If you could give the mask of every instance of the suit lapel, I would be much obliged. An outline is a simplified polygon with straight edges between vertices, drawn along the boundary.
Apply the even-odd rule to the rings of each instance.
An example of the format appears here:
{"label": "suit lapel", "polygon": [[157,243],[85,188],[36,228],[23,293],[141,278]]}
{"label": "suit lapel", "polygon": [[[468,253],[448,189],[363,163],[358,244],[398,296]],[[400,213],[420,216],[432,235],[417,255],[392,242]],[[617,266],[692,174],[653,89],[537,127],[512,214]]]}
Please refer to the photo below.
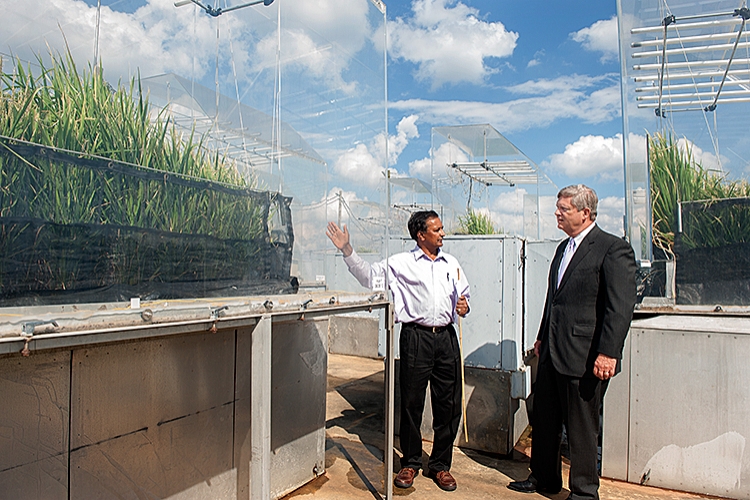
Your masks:
{"label": "suit lapel", "polygon": [[559,290],[563,288],[579,263],[583,261],[595,242],[597,234],[599,230],[598,226],[594,226],[582,241],[579,247],[575,252],[563,275],[557,290]]}
{"label": "suit lapel", "polygon": [[556,291],[557,287],[557,280],[558,272],[567,243],[567,238],[559,244],[557,248],[550,267],[551,271],[549,275],[549,281],[548,285],[550,289]]}

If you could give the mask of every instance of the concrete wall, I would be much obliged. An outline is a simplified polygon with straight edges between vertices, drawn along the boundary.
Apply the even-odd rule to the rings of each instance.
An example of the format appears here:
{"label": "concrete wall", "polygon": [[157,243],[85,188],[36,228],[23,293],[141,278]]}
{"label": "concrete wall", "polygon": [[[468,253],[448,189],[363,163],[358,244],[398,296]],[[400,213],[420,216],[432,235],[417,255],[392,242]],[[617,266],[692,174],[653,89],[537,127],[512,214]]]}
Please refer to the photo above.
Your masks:
{"label": "concrete wall", "polygon": [[379,358],[379,331],[381,322],[377,312],[369,315],[344,315],[331,317],[329,327],[329,353],[374,358]]}

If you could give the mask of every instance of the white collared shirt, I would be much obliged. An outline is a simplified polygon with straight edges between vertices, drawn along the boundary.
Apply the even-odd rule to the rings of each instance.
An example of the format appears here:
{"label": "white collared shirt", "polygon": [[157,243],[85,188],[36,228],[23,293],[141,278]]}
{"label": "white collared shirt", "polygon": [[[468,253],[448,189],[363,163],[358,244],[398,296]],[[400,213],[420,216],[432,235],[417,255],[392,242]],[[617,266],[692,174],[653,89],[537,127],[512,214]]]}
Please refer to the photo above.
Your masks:
{"label": "white collared shirt", "polygon": [[[580,246],[583,240],[590,232],[594,227],[597,223],[592,223],[582,231],[578,235],[573,238],[575,242],[575,247],[573,251],[573,256],[577,250]],[[571,257],[572,259],[572,254]]]}
{"label": "white collared shirt", "polygon": [[[425,326],[443,326],[457,321],[456,304],[461,295],[465,296],[468,302],[470,295],[469,285],[464,272],[456,258],[440,250],[434,262],[417,246],[409,252],[403,252],[392,256],[388,259],[390,286],[393,295],[395,320],[402,323],[415,322]],[[386,260],[371,265],[354,252],[350,256],[343,258],[351,273],[364,287],[371,288],[375,277],[384,276]]]}

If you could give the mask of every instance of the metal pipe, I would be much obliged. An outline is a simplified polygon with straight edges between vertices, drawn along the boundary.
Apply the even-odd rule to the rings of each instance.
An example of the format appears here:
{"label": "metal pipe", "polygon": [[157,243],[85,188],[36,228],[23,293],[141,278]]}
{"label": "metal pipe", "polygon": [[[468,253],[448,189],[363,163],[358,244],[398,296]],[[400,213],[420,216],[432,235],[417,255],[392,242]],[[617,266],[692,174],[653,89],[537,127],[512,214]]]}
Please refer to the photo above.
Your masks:
{"label": "metal pipe", "polygon": [[[704,106],[708,103],[705,101],[695,100],[697,101],[662,102],[662,108],[666,107],[683,106]],[[750,102],[750,97],[746,98],[719,99],[717,104],[740,103],[745,103]],[[638,108],[647,109],[651,108],[656,109],[659,105],[656,103],[645,103],[636,105]]]}
{"label": "metal pipe", "polygon": [[[666,41],[667,44],[686,43],[691,43],[705,41],[731,39],[735,38],[738,36],[737,32],[727,32],[725,33],[718,33],[692,36],[668,38]],[[664,39],[652,39],[654,40],[637,41],[631,43],[631,48],[635,48],[655,46],[660,46],[664,43]],[[748,38],[748,33],[746,32],[739,35]]]}
{"label": "metal pipe", "polygon": [[[720,83],[719,82],[713,81],[702,82],[668,85],[663,86],[663,91],[674,90],[678,90],[700,88],[717,87]],[[750,80],[728,80],[725,84],[725,86],[732,85],[750,85]],[[636,93],[649,92],[653,92],[658,91],[658,88],[653,86],[647,86],[645,87],[637,87],[635,90]]]}
{"label": "metal pipe", "polygon": [[[679,25],[675,24],[671,24],[668,28],[672,30],[681,29],[706,28],[713,28],[727,26],[737,24],[742,21],[739,19],[734,18],[730,19],[717,21],[710,21],[682,24]],[[656,26],[651,26],[631,29],[631,34],[654,33],[654,32],[661,33],[665,27],[661,25]]]}
{"label": "metal pipe", "polygon": [[[666,94],[665,96],[672,100],[678,99],[695,98],[707,97],[709,100],[713,100],[719,93],[719,91],[715,91],[711,92],[700,92],[692,93],[670,94]],[[746,90],[741,90],[720,92],[722,96],[739,96],[750,95],[750,89]],[[651,101],[658,100],[660,96],[654,95],[647,95],[643,96],[637,96],[636,101]]]}
{"label": "metal pipe", "polygon": [[[701,46],[685,47],[676,49],[672,49],[653,51],[635,52],[631,54],[631,58],[653,57],[688,54],[717,51],[723,51],[732,50],[735,46],[734,42],[729,44],[705,45]],[[736,43],[736,48],[746,48],[750,47],[750,42]]]}
{"label": "metal pipe", "polygon": [[[709,72],[689,73],[674,73],[665,75],[665,80],[680,80],[689,79],[693,80],[697,79],[723,76],[724,72],[722,71],[713,71]],[[634,82],[639,82],[654,81],[658,79],[658,75],[649,75],[645,76],[634,77]],[[746,69],[738,70],[731,70],[728,75],[745,75],[750,74],[750,68]]]}

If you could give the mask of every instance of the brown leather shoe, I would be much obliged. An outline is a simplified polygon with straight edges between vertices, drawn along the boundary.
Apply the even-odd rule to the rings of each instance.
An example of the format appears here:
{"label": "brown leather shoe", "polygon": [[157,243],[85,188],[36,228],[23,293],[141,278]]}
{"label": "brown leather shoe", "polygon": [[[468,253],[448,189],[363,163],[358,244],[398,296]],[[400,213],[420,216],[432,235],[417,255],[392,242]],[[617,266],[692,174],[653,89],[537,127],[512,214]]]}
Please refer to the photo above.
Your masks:
{"label": "brown leather shoe", "polygon": [[413,468],[407,467],[403,467],[399,472],[394,480],[394,485],[399,488],[408,488],[412,487],[414,479],[417,474],[418,470]]}
{"label": "brown leather shoe", "polygon": [[439,488],[445,491],[453,491],[457,489],[457,484],[455,480],[449,471],[428,471],[428,477],[432,478]]}

